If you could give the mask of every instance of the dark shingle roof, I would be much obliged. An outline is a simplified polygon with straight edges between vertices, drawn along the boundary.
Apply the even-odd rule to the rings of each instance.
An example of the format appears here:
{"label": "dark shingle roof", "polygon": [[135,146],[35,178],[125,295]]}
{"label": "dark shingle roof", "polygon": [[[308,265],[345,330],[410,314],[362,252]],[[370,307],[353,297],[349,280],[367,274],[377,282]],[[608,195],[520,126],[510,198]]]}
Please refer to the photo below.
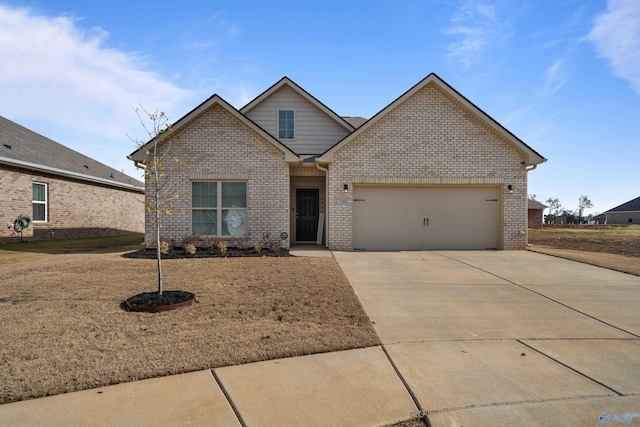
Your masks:
{"label": "dark shingle roof", "polygon": [[352,116],[342,116],[342,118],[352,126],[357,129],[359,127],[367,121],[368,120],[362,117]]}
{"label": "dark shingle roof", "polygon": [[95,178],[97,182],[110,183],[119,187],[144,187],[143,183],[125,174],[43,136],[5,118],[0,115],[0,158],[3,163],[13,164],[17,167],[28,167],[25,163],[30,165],[41,166],[45,169],[55,169],[49,173],[55,173],[57,169],[61,175],[67,175],[62,172],[70,172],[69,176],[75,176],[79,179],[91,180]]}
{"label": "dark shingle roof", "polygon": [[547,208],[547,206],[539,202],[534,200],[528,199],[528,209],[543,209]]}
{"label": "dark shingle roof", "polygon": [[639,197],[632,200],[607,211],[608,212],[623,212],[640,211],[640,197]]}

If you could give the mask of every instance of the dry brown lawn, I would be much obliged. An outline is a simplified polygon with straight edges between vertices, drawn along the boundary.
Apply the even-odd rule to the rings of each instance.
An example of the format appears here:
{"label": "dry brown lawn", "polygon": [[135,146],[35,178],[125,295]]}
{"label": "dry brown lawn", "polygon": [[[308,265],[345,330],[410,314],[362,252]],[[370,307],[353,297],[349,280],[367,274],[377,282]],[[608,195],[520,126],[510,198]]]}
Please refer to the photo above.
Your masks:
{"label": "dry brown lawn", "polygon": [[4,403],[165,375],[277,358],[378,345],[379,339],[346,278],[333,258],[245,258],[164,260],[165,289],[190,291],[197,295],[198,302],[190,307],[157,314],[126,312],[119,305],[133,294],[156,289],[155,260],[122,258],[121,253],[140,249],[141,235],[114,238],[74,239],[65,241],[0,244],[0,403]]}
{"label": "dry brown lawn", "polygon": [[640,276],[640,226],[618,227],[609,226],[605,227],[577,228],[578,227],[529,229],[529,236],[530,250],[595,265]]}

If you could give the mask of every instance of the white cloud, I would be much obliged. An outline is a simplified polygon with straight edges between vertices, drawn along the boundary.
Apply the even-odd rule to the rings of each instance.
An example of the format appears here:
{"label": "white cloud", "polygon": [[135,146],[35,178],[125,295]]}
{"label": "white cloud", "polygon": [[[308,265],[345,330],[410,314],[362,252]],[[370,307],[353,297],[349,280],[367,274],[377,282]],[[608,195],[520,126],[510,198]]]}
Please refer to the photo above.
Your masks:
{"label": "white cloud", "polygon": [[[150,70],[151,66],[136,54],[107,48],[104,43],[109,34],[101,28],[83,29],[78,26],[78,20],[69,16],[51,17],[34,15],[27,9],[16,9],[0,4],[0,56],[2,63],[0,70],[0,114],[29,127],[29,123],[40,123],[43,128],[51,127],[66,137],[59,142],[119,169],[128,164],[124,156],[134,150],[131,141],[127,139],[126,132],[138,133],[140,126],[131,108],[140,103],[151,109],[178,110],[192,95],[189,91],[182,89]],[[109,144],[117,144],[110,151],[104,147]],[[107,158],[99,158],[100,150]],[[44,134],[54,140],[56,135]]]}
{"label": "white cloud", "polygon": [[545,95],[550,96],[556,93],[564,84],[567,77],[566,67],[563,59],[558,59],[546,70],[545,75]]}
{"label": "white cloud", "polygon": [[614,75],[629,81],[636,93],[640,94],[640,0],[609,0],[607,11],[601,14],[596,18],[594,26],[587,38],[594,43],[599,56],[606,58],[613,69]]}
{"label": "white cloud", "polygon": [[448,56],[460,62],[467,67],[472,65],[481,59],[482,54],[489,48],[501,45],[510,32],[508,21],[498,16],[498,5],[476,0],[467,0],[456,10],[450,21],[451,25],[442,32],[447,35],[451,36],[456,40],[447,46]]}

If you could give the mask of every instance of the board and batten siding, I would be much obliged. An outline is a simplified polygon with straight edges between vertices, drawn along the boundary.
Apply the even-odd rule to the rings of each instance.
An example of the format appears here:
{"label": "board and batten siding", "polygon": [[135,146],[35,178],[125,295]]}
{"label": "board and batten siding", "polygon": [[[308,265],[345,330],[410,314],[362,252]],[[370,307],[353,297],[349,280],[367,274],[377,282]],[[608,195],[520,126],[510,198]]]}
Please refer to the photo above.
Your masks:
{"label": "board and batten siding", "polygon": [[320,155],[346,136],[349,132],[345,127],[341,125],[290,87],[283,86],[245,115],[277,139],[278,110],[291,110],[295,111],[294,125],[295,139],[291,140],[279,140],[285,145],[296,153],[302,155]]}

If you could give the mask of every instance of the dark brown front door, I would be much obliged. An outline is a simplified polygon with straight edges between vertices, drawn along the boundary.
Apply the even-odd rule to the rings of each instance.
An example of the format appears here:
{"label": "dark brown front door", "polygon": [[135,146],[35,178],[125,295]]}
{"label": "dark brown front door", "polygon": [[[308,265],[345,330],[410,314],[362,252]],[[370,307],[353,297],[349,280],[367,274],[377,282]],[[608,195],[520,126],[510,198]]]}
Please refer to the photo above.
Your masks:
{"label": "dark brown front door", "polygon": [[319,214],[319,189],[296,189],[296,241],[315,241],[317,237]]}

